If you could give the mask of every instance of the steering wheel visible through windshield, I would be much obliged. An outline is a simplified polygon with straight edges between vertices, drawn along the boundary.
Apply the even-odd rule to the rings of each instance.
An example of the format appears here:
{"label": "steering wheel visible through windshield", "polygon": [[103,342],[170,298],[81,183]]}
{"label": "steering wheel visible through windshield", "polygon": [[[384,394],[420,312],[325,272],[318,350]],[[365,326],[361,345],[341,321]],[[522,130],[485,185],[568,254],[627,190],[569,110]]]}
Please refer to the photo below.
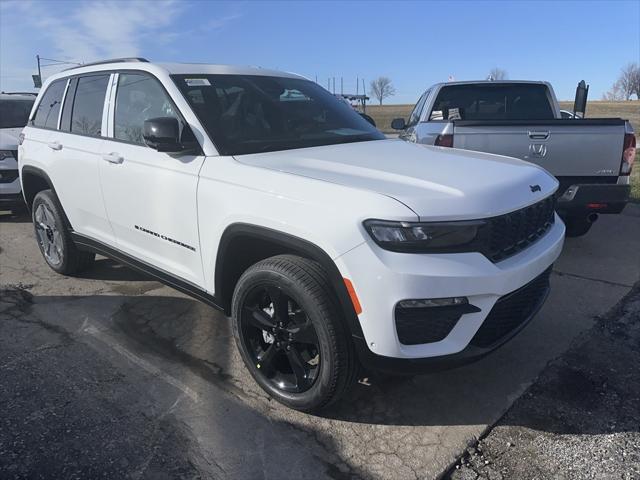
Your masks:
{"label": "steering wheel visible through windshield", "polygon": [[335,144],[384,139],[383,135],[353,110],[317,84],[304,79],[253,75],[174,75],[173,78],[222,155],[237,155]]}

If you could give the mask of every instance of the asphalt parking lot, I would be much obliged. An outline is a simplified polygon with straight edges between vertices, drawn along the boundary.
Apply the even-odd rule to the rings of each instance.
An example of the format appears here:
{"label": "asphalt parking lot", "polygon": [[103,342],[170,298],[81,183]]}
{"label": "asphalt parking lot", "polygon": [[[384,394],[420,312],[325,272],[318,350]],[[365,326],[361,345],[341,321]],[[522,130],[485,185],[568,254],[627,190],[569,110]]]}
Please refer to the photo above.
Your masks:
{"label": "asphalt parking lot", "polygon": [[272,401],[253,383],[234,348],[228,320],[213,309],[103,258],[81,278],[60,277],[49,269],[39,255],[28,218],[1,217],[0,222],[0,409],[0,478],[333,478],[436,478],[449,469],[475,440],[500,419],[549,362],[567,350],[574,339],[619,302],[640,278],[640,205],[629,205],[622,215],[602,217],[585,238],[569,239],[552,275],[552,293],[540,314],[520,335],[497,352],[475,364],[455,370],[410,378],[364,378],[343,402],[318,417],[289,410]]}

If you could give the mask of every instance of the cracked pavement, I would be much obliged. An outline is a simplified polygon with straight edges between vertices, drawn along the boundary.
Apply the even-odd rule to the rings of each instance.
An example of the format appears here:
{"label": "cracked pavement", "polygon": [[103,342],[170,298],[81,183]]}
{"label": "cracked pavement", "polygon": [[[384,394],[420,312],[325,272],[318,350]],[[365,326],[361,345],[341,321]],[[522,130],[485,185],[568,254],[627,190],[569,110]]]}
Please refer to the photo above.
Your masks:
{"label": "cracked pavement", "polygon": [[233,343],[229,320],[213,309],[111,261],[100,258],[95,268],[79,278],[62,277],[49,270],[38,252],[29,218],[0,217],[0,422],[0,478],[200,478],[437,479],[459,460],[464,451],[491,427],[536,378],[548,362],[566,351],[574,339],[616,304],[640,277],[640,206],[630,204],[622,215],[602,217],[585,238],[568,239],[562,256],[555,265],[550,298],[533,323],[500,350],[477,363],[454,370],[408,378],[364,378],[342,402],[320,416],[307,415],[287,409],[268,398],[246,372]]}

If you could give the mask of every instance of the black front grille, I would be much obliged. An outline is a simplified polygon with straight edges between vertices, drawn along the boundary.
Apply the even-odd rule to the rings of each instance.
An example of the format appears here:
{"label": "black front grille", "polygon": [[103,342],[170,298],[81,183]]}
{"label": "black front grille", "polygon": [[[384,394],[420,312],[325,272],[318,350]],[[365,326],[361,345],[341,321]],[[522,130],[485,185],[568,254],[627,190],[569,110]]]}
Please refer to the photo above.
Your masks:
{"label": "black front grille", "polygon": [[12,183],[14,181],[18,178],[18,170],[0,170],[0,184]]}
{"label": "black front grille", "polygon": [[545,234],[554,223],[555,197],[550,196],[545,199],[522,209],[503,215],[487,219],[487,225],[488,237],[485,254],[494,263],[500,261],[521,251]]}
{"label": "black front grille", "polygon": [[478,347],[487,348],[498,342],[530,319],[544,301],[549,290],[549,278],[551,271],[551,267],[529,283],[517,290],[500,298],[496,303],[470,343]]}

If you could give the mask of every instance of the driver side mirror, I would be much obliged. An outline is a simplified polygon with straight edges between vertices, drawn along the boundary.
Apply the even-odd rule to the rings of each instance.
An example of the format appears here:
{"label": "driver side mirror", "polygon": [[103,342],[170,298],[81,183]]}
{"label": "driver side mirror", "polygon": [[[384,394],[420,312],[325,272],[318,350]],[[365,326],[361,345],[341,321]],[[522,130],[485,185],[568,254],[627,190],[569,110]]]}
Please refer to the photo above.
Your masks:
{"label": "driver side mirror", "polygon": [[180,140],[180,128],[178,119],[171,117],[158,117],[148,119],[144,121],[143,134],[143,138],[146,145],[160,152],[174,153],[181,152],[188,148]]}
{"label": "driver side mirror", "polygon": [[397,118],[392,120],[391,124],[391,128],[395,130],[404,130],[406,127],[406,123],[404,119],[405,118]]}

